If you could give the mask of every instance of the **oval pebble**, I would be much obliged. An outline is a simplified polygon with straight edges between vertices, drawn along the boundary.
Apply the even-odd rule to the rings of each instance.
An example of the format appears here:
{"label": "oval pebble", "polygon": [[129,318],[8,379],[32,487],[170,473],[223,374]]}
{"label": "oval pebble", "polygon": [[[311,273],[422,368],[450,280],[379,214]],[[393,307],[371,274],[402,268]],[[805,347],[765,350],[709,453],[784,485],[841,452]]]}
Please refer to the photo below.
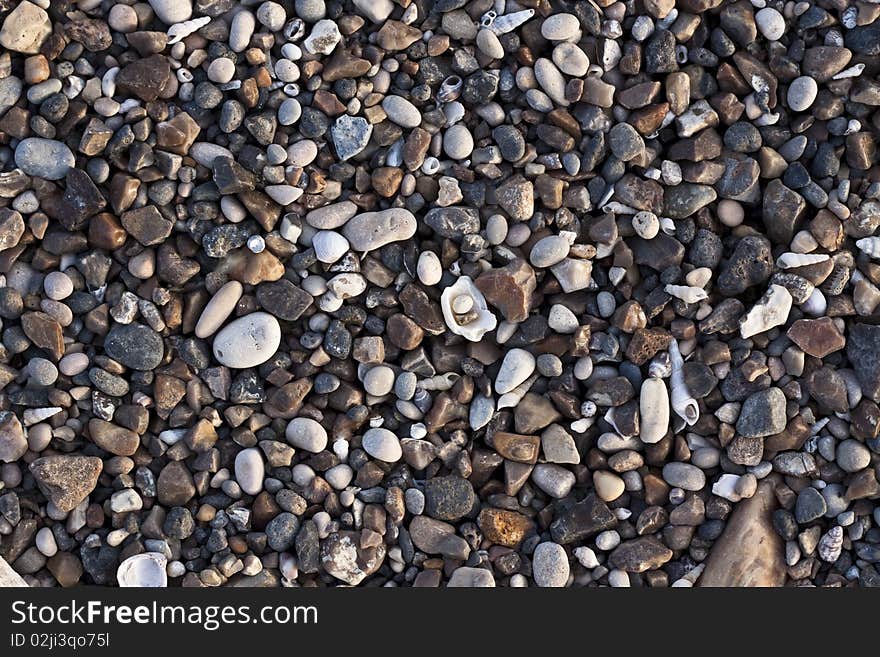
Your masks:
{"label": "oval pebble", "polygon": [[399,440],[395,434],[389,430],[382,428],[373,428],[364,433],[362,440],[362,448],[371,456],[379,460],[391,463],[399,461],[402,456],[402,449]]}
{"label": "oval pebble", "polygon": [[230,323],[215,336],[213,347],[214,356],[221,364],[234,369],[243,369],[257,366],[270,359],[278,349],[281,341],[281,329],[277,319],[266,312],[254,312]]}
{"label": "oval pebble", "polygon": [[315,419],[304,418],[293,418],[287,425],[285,434],[287,441],[295,447],[313,453],[317,453],[322,451],[326,448],[328,441],[328,436],[326,430]]}
{"label": "oval pebble", "polygon": [[263,489],[263,481],[265,473],[265,466],[259,449],[255,448],[248,448],[239,452],[236,456],[234,464],[235,478],[244,493],[251,495],[256,495]]}

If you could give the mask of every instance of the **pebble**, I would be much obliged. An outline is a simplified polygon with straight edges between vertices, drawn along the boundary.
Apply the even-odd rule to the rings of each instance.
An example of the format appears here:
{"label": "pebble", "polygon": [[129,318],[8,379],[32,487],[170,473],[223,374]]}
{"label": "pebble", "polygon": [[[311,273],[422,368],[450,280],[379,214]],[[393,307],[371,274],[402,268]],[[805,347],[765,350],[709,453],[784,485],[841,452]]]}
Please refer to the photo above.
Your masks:
{"label": "pebble", "polygon": [[416,128],[421,124],[422,118],[421,114],[417,108],[410,102],[401,96],[393,95],[389,95],[383,99],[381,105],[389,120],[404,128]]}
{"label": "pebble", "polygon": [[506,352],[501,367],[495,379],[495,391],[499,394],[504,394],[511,391],[529,378],[535,370],[536,364],[536,359],[530,352],[518,348],[514,348]]}
{"label": "pebble", "polygon": [[148,0],[149,4],[152,8],[158,18],[164,23],[169,26],[179,22],[187,21],[192,17],[193,9],[192,0]]}
{"label": "pebble", "polygon": [[281,341],[281,329],[276,318],[266,312],[255,312],[235,320],[227,325],[213,338],[213,356],[223,365],[237,369],[243,369],[257,366],[271,358],[277,350]]}
{"label": "pebble", "polygon": [[203,310],[195,327],[196,336],[204,339],[216,333],[233,312],[239,300],[243,296],[244,287],[237,281],[229,281],[216,292]]}
{"label": "pebble", "polygon": [[285,433],[287,441],[295,447],[314,453],[322,452],[326,447],[328,443],[328,438],[326,430],[316,421],[310,418],[301,417],[292,419],[288,424]]}
{"label": "pebble", "polygon": [[546,542],[538,545],[535,549],[532,565],[533,576],[538,587],[563,587],[567,584],[570,573],[568,558],[564,548],[556,543]]}
{"label": "pebble", "polygon": [[403,454],[400,442],[395,434],[388,429],[380,428],[373,428],[366,431],[362,438],[362,445],[364,450],[371,456],[376,459],[390,463],[394,463],[400,460]]}
{"label": "pebble", "polygon": [[263,488],[263,482],[265,474],[265,468],[262,457],[258,449],[254,448],[248,448],[241,451],[236,455],[234,464],[235,478],[244,493],[251,495],[257,495]]}
{"label": "pebble", "polygon": [[444,135],[443,144],[444,152],[451,158],[457,160],[461,160],[470,156],[474,147],[474,141],[468,129],[463,124],[456,124],[448,129]]}
{"label": "pebble", "polygon": [[360,252],[373,251],[391,243],[406,240],[412,237],[416,233],[417,223],[413,214],[407,210],[400,208],[394,208],[375,212],[361,213],[351,218],[344,226],[342,230],[344,236],[348,241],[352,249]]}
{"label": "pebble", "polygon": [[37,137],[30,137],[20,141],[15,149],[15,164],[26,174],[49,180],[58,180],[64,177],[71,168],[75,166],[75,159],[73,154],[67,146],[61,142]]}
{"label": "pebble", "polygon": [[788,88],[787,97],[788,104],[791,109],[796,112],[802,112],[810,108],[816,100],[818,92],[818,86],[815,80],[808,76],[801,76],[792,81]]}

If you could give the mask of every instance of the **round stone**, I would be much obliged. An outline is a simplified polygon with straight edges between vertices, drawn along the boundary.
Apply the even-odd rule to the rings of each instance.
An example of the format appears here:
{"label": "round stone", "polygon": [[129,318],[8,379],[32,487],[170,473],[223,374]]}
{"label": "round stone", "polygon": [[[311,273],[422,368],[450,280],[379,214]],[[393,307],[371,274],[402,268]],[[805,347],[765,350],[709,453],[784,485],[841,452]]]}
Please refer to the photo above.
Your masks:
{"label": "round stone", "polygon": [[799,112],[804,111],[810,108],[816,99],[818,92],[818,85],[814,79],[808,76],[801,76],[792,81],[788,89],[787,98],[789,107],[794,111]]}
{"label": "round stone", "polygon": [[138,25],[138,17],[136,11],[130,6],[123,4],[114,4],[111,8],[108,14],[107,22],[111,29],[117,32],[128,33],[135,31]]}
{"label": "round stone", "polygon": [[589,59],[582,49],[574,43],[564,42],[557,45],[554,49],[552,55],[552,61],[562,73],[575,77],[583,77],[587,74],[590,64]]}
{"label": "round stone", "polygon": [[244,493],[251,495],[256,495],[262,490],[265,471],[264,463],[259,449],[255,448],[247,448],[237,454],[234,462],[235,478]]}
{"label": "round stone", "polygon": [[49,386],[55,383],[58,377],[58,370],[52,362],[43,358],[37,357],[29,360],[27,366],[30,378],[36,385],[43,386]]}
{"label": "round stone", "polygon": [[840,468],[847,472],[851,473],[860,471],[870,465],[871,457],[871,452],[864,444],[857,440],[853,439],[846,439],[839,443],[836,450],[836,461]]}
{"label": "round stone", "polygon": [[371,456],[379,460],[391,463],[399,461],[402,456],[402,450],[400,442],[395,434],[389,430],[384,428],[371,428],[362,436],[362,448]]}
{"label": "round stone", "polygon": [[62,272],[55,271],[48,274],[44,280],[44,288],[47,295],[50,299],[57,300],[62,300],[70,296],[73,292],[74,288],[73,283],[68,275]]}
{"label": "round stone", "polygon": [[384,98],[382,102],[382,107],[386,114],[389,120],[404,128],[416,128],[421,124],[422,116],[418,109],[411,102],[400,96],[394,95],[389,95]]}
{"label": "round stone", "polygon": [[559,263],[566,258],[570,250],[571,246],[570,242],[565,237],[558,235],[553,235],[542,238],[534,245],[529,256],[529,260],[534,267],[547,268]]}
{"label": "round stone", "polygon": [[598,471],[593,474],[593,483],[597,496],[605,502],[610,502],[620,497],[625,492],[625,484],[622,478],[613,473],[605,471]]}
{"label": "round stone", "polygon": [[230,368],[241,369],[257,366],[270,359],[278,349],[281,341],[281,329],[277,319],[266,312],[255,312],[231,322],[216,335],[213,344],[213,353],[218,362]]}
{"label": "round stone", "polygon": [[433,286],[439,283],[442,277],[443,270],[439,257],[432,251],[425,251],[420,254],[417,264],[417,275],[422,283],[429,286]]}
{"label": "round stone", "polygon": [[690,464],[679,462],[672,462],[665,465],[662,471],[663,479],[671,486],[680,488],[687,491],[699,491],[705,487],[705,473],[697,467]]}
{"label": "round stone", "polygon": [[777,41],[785,34],[785,20],[781,13],[773,8],[766,7],[759,10],[755,15],[755,22],[760,33],[767,39],[771,41]]}
{"label": "round stone", "polygon": [[195,327],[195,335],[203,339],[213,335],[233,312],[243,293],[243,286],[237,281],[229,281],[218,290],[204,308]]}
{"label": "round stone", "polygon": [[61,373],[66,376],[74,376],[84,371],[88,368],[90,362],[88,357],[85,353],[75,352],[64,356],[59,362],[58,366]]}
{"label": "round stone", "polygon": [[575,15],[567,13],[559,13],[550,16],[544,20],[541,26],[541,33],[547,40],[562,41],[577,38],[580,33],[580,23],[578,19]]}
{"label": "round stone", "polygon": [[449,128],[444,135],[443,144],[444,152],[451,158],[457,160],[461,160],[470,156],[473,151],[474,145],[474,141],[470,132],[466,126],[462,124],[456,124]]}
{"label": "round stone", "polygon": [[313,453],[317,453],[322,451],[326,448],[328,441],[327,431],[316,420],[309,418],[303,417],[293,419],[288,423],[285,434],[287,441],[295,447]]}
{"label": "round stone", "polygon": [[394,372],[391,367],[383,365],[379,365],[370,369],[365,375],[363,380],[364,388],[368,394],[379,397],[389,394],[393,388],[395,379]]}
{"label": "round stone", "polygon": [[209,80],[221,84],[225,84],[231,81],[235,74],[235,65],[233,61],[226,57],[221,57],[212,61],[208,68],[207,73]]}
{"label": "round stone", "polygon": [[535,583],[540,587],[564,587],[568,580],[570,573],[568,557],[563,547],[557,543],[547,542],[538,545],[534,552],[532,562],[532,570]]}

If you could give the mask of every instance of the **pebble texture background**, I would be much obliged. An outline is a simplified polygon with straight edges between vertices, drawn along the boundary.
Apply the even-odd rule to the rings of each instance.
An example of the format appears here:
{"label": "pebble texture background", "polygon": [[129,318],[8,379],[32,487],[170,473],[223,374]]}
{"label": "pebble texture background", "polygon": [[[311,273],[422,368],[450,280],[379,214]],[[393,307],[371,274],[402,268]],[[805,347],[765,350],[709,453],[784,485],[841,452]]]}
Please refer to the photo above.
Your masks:
{"label": "pebble texture background", "polygon": [[878,586],[880,555],[880,171],[876,144],[880,123],[880,3],[858,0],[148,0],[0,0],[0,584],[11,580],[6,563],[30,586],[651,586]]}

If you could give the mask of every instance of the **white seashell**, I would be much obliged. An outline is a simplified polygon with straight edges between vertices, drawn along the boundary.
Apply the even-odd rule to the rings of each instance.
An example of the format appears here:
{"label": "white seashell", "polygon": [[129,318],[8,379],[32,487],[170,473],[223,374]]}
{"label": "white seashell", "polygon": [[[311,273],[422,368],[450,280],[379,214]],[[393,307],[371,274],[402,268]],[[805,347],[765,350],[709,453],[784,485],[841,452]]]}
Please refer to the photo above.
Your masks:
{"label": "white seashell", "polygon": [[[451,286],[446,288],[441,295],[441,306],[446,324],[453,333],[460,335],[471,341],[476,342],[480,341],[486,332],[494,330],[497,325],[497,318],[489,310],[484,296],[474,284],[471,278],[467,276],[462,276]],[[477,314],[477,318],[467,324],[459,324],[452,307],[453,300],[462,295],[469,296],[473,301],[473,309]]]}
{"label": "white seashell", "polygon": [[843,529],[839,526],[834,526],[821,538],[818,547],[819,556],[824,562],[833,563],[837,561],[841,554],[843,543]]}
{"label": "white seashell", "polygon": [[800,305],[801,310],[806,314],[816,317],[824,316],[825,312],[827,309],[827,301],[823,293],[817,288],[815,288],[808,299]]}
{"label": "white seashell", "polygon": [[669,235],[674,235],[676,231],[675,221],[670,218],[666,217],[661,217],[660,219],[661,229],[664,234]]}
{"label": "white seashell", "polygon": [[668,284],[663,288],[667,293],[689,304],[697,303],[708,298],[706,291],[699,287],[693,286],[687,286]]}
{"label": "white seashell", "polygon": [[694,425],[699,418],[699,406],[696,400],[691,396],[684,379],[683,368],[684,363],[678,345],[677,340],[673,338],[670,342],[668,349],[671,367],[670,382],[671,393],[670,398],[672,409],[690,426]]}
{"label": "white seashell", "polygon": [[780,285],[772,284],[764,295],[740,321],[740,330],[742,338],[747,338],[761,333],[786,322],[793,302],[792,297],[788,290]]}
{"label": "white seashell", "polygon": [[[483,25],[497,34],[504,34],[512,31],[532,18],[535,14],[535,9],[528,9],[496,17],[487,25],[483,21]],[[489,14],[495,12],[487,12],[484,17]]]}
{"label": "white seashell", "polygon": [[669,397],[665,382],[661,378],[652,377],[645,380],[642,384],[640,392],[639,407],[640,438],[643,443],[652,444],[659,442],[665,435],[669,427],[670,415]]}
{"label": "white seashell", "polygon": [[832,77],[833,80],[838,80],[860,76],[864,70],[866,65],[863,63],[859,63],[839,72]]}
{"label": "white seashell", "polygon": [[518,404],[529,390],[540,375],[534,374],[521,384],[512,390],[502,395],[498,400],[497,411],[505,408],[518,406]]}
{"label": "white seashell", "polygon": [[452,75],[444,79],[437,94],[437,101],[444,103],[454,101],[459,97],[463,83],[462,78],[456,75]]}
{"label": "white seashell", "polygon": [[636,215],[639,211],[631,207],[616,201],[611,201],[600,206],[601,210],[606,213],[628,215]]}
{"label": "white seashell", "polygon": [[741,476],[734,474],[723,474],[718,481],[713,484],[712,489],[712,493],[717,496],[728,500],[734,503],[740,501],[742,497],[736,489]]}
{"label": "white seashell", "polygon": [[615,419],[615,415],[616,407],[609,407],[604,416],[605,421],[609,423],[617,433],[623,437],[630,437],[636,434],[631,434],[622,430],[616,423]]}
{"label": "white seashell", "polygon": [[211,17],[205,16],[172,25],[167,31],[168,41],[168,45],[174,45],[204,26],[211,22]]}
{"label": "white seashell", "polygon": [[880,259],[880,237],[873,236],[863,238],[856,241],[856,246],[865,254],[872,258]]}
{"label": "white seashell", "polygon": [[826,261],[831,257],[826,254],[803,254],[790,252],[786,252],[779,256],[776,261],[777,266],[783,269],[793,268],[815,264]]}
{"label": "white seashell", "polygon": [[446,373],[423,379],[417,382],[417,387],[424,390],[435,391],[445,391],[451,389],[457,381],[461,378],[459,374],[455,373]]}
{"label": "white seashell", "polygon": [[156,552],[145,552],[128,558],[121,563],[117,570],[117,579],[119,587],[154,588],[167,587],[167,577],[166,570],[167,560],[164,554]]}

